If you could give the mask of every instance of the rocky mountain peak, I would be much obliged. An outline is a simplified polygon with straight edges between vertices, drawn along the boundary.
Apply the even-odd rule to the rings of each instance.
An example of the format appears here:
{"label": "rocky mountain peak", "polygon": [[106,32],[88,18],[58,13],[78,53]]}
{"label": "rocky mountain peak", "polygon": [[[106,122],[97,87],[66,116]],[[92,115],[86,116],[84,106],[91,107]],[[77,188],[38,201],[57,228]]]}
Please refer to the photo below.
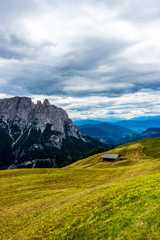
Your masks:
{"label": "rocky mountain peak", "polygon": [[50,106],[50,103],[48,99],[45,99],[43,103],[44,106]]}
{"label": "rocky mountain peak", "polygon": [[37,105],[42,105],[42,104],[40,100],[37,100]]}
{"label": "rocky mountain peak", "polygon": [[55,162],[60,166],[62,166],[63,162],[67,159],[68,155],[78,158],[86,151],[94,148],[88,139],[82,136],[78,128],[73,123],[64,110],[53,105],[52,106],[46,98],[42,104],[40,100],[35,103],[33,103],[31,98],[25,97],[20,97],[16,96],[16,97],[5,99],[0,99],[0,170],[7,167],[11,168],[34,167],[53,167]]}
{"label": "rocky mountain peak", "polygon": [[41,130],[42,133],[45,129],[47,124],[51,125],[52,130],[60,132],[64,139],[67,136],[73,136],[77,138],[82,138],[81,134],[78,129],[69,118],[66,112],[62,109],[50,104],[50,102],[46,98],[43,103],[42,105],[41,101],[37,101],[37,105],[33,103],[31,98],[25,97],[20,97],[16,96],[16,97],[5,99],[0,99],[0,118],[2,121],[13,125],[18,124],[18,126],[23,132],[23,129],[27,128],[34,125],[35,126]]}

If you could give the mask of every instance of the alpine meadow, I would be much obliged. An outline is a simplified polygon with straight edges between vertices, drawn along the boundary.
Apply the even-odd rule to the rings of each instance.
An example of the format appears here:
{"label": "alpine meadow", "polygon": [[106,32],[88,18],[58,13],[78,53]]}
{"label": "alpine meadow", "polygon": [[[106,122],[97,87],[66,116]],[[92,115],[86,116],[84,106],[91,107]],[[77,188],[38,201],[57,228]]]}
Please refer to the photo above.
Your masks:
{"label": "alpine meadow", "polygon": [[1,239],[101,239],[145,239],[154,240],[159,239],[160,233],[160,138],[151,138],[123,145],[108,152],[111,153],[120,153],[122,160],[117,162],[105,162],[101,159],[102,153],[94,155],[79,161],[61,169],[29,169],[3,170],[0,172],[1,184],[1,219],[0,223],[1,229]]}

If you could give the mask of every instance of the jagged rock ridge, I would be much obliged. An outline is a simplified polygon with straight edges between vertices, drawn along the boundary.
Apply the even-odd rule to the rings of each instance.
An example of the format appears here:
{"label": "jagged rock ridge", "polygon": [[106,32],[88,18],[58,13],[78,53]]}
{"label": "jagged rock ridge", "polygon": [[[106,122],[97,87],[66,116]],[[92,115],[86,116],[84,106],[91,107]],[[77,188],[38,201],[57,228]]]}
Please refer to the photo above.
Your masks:
{"label": "jagged rock ridge", "polygon": [[38,100],[36,105],[32,102],[31,98],[23,97],[12,97],[14,98],[5,99],[1,99],[0,102],[0,119],[7,124],[9,125],[7,126],[13,125],[17,126],[22,130],[27,127],[34,126],[38,127],[42,132],[45,130],[46,126],[47,123],[51,125],[51,130],[57,131],[61,133],[63,137],[64,138],[68,136],[72,136],[78,138],[82,138],[81,134],[77,127],[73,124],[72,120],[68,117],[67,113],[62,109],[50,104],[48,100],[46,98],[43,103],[43,104],[39,101]]}
{"label": "jagged rock ridge", "polygon": [[[71,152],[76,157],[81,155],[85,151],[92,149],[92,145],[86,145],[90,142],[86,138],[81,135],[81,133],[77,127],[68,116],[66,112],[62,109],[50,104],[47,98],[42,104],[39,100],[35,105],[30,98],[26,97],[12,97],[14,98],[0,99],[0,168],[4,168],[10,164],[16,164],[18,166],[26,165],[25,162],[31,161],[35,163],[38,159],[43,159],[43,167],[44,165],[44,161],[48,162],[48,159],[55,163],[57,159],[59,166]],[[76,147],[74,144],[76,141]],[[35,165],[34,163],[29,165]]]}

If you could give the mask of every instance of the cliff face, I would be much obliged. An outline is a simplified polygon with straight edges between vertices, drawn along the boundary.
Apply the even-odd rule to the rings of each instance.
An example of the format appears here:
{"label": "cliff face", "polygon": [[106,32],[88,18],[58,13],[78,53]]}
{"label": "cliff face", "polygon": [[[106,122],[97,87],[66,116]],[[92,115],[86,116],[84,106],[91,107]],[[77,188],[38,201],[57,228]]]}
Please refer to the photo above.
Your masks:
{"label": "cliff face", "polygon": [[[55,163],[56,158],[60,155],[60,152],[64,144],[64,140],[68,141],[69,137],[85,142],[85,141],[77,127],[73,123],[64,110],[55,106],[51,105],[47,99],[42,103],[38,100],[36,105],[32,102],[31,98],[23,97],[15,97],[7,99],[1,99],[0,102],[0,168],[5,168],[11,164],[9,163],[15,163],[19,166],[37,166],[36,161],[40,162],[40,159],[42,159],[41,163],[44,167],[46,158],[46,168],[50,158],[50,163]],[[62,163],[67,155],[66,149],[65,156],[61,153],[62,159]],[[31,164],[27,165],[29,160]],[[27,161],[27,164],[22,164]]]}
{"label": "cliff face", "polygon": [[55,106],[51,105],[47,99],[42,104],[39,100],[35,105],[30,98],[24,97],[13,97],[15,98],[3,99],[0,100],[0,169],[13,168],[49,167],[53,167],[56,163],[60,168],[69,156],[76,161],[83,154],[94,148],[100,147],[105,145],[96,140],[82,136],[80,132],[64,110]]}
{"label": "cliff face", "polygon": [[19,128],[19,133],[23,132],[25,128],[36,127],[36,128],[41,130],[42,134],[45,129],[47,124],[51,125],[51,130],[56,131],[57,131],[62,134],[62,138],[66,138],[67,136],[71,136],[82,139],[81,133],[78,129],[69,118],[66,112],[62,109],[50,104],[48,100],[44,100],[43,104],[39,101],[38,100],[36,105],[32,102],[31,98],[23,97],[16,97],[12,98],[6,99],[1,99],[0,102],[0,118],[10,129],[10,135],[14,138],[15,138],[11,128],[16,127],[17,127],[17,131]]}

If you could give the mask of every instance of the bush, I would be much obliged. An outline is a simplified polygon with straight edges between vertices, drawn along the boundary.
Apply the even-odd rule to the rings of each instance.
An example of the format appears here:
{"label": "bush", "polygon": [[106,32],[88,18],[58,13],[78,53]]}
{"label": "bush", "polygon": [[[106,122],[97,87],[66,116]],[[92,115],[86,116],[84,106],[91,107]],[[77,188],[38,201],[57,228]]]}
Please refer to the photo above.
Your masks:
{"label": "bush", "polygon": [[75,162],[76,160],[71,157],[72,156],[67,156],[67,159],[63,162],[62,167],[64,167]]}
{"label": "bush", "polygon": [[109,150],[104,147],[99,147],[98,149],[94,149],[84,154],[80,157],[80,160],[86,158],[95,154],[96,154],[107,151]]}

